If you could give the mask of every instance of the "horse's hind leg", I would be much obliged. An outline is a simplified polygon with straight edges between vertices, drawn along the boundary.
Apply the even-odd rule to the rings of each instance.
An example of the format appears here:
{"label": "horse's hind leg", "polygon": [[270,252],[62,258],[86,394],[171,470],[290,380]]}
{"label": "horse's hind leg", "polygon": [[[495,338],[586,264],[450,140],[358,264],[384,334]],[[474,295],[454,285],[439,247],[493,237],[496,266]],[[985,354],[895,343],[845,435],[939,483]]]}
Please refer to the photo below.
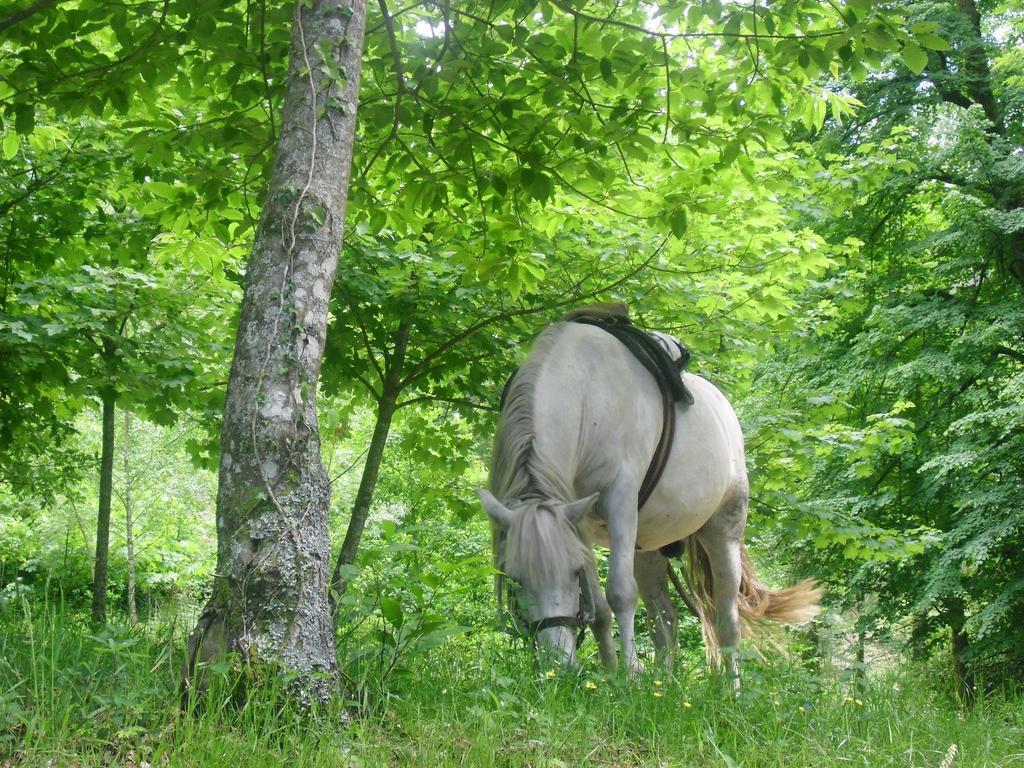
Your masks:
{"label": "horse's hind leg", "polygon": [[593,603],[593,619],[589,625],[598,645],[601,662],[605,668],[612,670],[616,667],[617,657],[613,633],[613,615],[607,600],[602,590],[596,562],[591,551],[589,559],[585,566],[587,588]]}
{"label": "horse's hind leg", "polygon": [[671,671],[676,639],[677,612],[668,590],[668,560],[658,552],[637,552],[634,557],[634,573],[640,595],[646,608],[652,630],[657,662],[667,670]]}
{"label": "horse's hind leg", "polygon": [[714,624],[718,647],[724,651],[729,671],[733,678],[735,687],[739,687],[739,670],[737,654],[741,638],[738,598],[742,574],[741,552],[743,531],[746,519],[746,495],[744,494],[722,507],[697,533],[698,540],[707,554],[711,572],[711,591],[714,608]]}
{"label": "horse's hind leg", "polygon": [[588,577],[591,581],[594,604],[595,616],[591,628],[598,645],[600,658],[603,666],[607,669],[612,670],[617,666],[617,656],[613,634],[613,615],[606,598],[601,590],[595,564],[591,564],[588,568]]}

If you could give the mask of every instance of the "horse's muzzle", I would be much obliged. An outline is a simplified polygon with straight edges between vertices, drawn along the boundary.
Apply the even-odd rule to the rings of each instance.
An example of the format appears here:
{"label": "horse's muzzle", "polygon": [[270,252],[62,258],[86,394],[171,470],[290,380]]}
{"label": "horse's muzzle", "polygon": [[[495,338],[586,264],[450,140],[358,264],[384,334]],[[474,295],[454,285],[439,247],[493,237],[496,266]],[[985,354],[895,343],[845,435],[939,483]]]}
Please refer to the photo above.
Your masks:
{"label": "horse's muzzle", "polygon": [[543,655],[550,657],[552,661],[575,669],[578,665],[576,658],[577,640],[576,632],[566,625],[548,627],[537,632],[536,637],[538,651]]}

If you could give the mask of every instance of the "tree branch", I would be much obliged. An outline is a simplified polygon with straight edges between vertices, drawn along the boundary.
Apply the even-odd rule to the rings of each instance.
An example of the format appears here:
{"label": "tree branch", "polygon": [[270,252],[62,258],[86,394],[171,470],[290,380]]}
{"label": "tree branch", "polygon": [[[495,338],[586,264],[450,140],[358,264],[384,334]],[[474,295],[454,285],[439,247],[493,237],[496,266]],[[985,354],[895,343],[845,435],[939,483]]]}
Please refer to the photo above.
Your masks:
{"label": "tree branch", "polygon": [[406,90],[403,69],[392,16],[388,12],[386,0],[377,0],[381,11],[395,70],[396,84],[396,91],[394,97],[393,119],[389,135],[378,147],[364,167],[360,175],[365,177],[390,141],[394,140],[398,135],[402,97]]}
{"label": "tree branch", "polygon": [[422,395],[399,402],[396,406],[396,410],[411,405],[424,402],[435,402],[466,406],[476,410],[499,412],[500,409],[489,405],[462,398],[450,398],[438,396]]}
{"label": "tree branch", "polygon": [[996,356],[1001,355],[1006,356],[1020,363],[1024,363],[1024,353],[1012,349],[1001,345],[999,345],[994,350],[993,355]]}
{"label": "tree branch", "polygon": [[384,370],[376,358],[374,351],[364,324],[355,303],[350,297],[349,306],[360,332],[369,361],[376,372],[382,383],[385,378]]}
{"label": "tree branch", "polygon": [[495,322],[526,316],[578,303],[615,289],[649,266],[660,254],[668,240],[667,235],[647,258],[621,278],[579,296],[572,296],[549,305],[538,305],[493,314],[469,326],[436,347],[417,363],[401,382],[401,387],[404,388],[421,376],[428,368],[433,360],[455,347],[462,341]]}
{"label": "tree branch", "polygon": [[576,9],[559,0],[551,0],[551,4],[577,19],[604,25],[610,25],[662,39],[697,39],[701,38],[750,40],[771,39],[794,40],[814,39],[834,37],[846,33],[845,29],[833,29],[821,32],[798,35],[783,35],[777,34],[709,32],[705,33],[695,32],[683,32],[673,33],[648,29],[640,25],[608,17],[595,16]]}
{"label": "tree branch", "polygon": [[38,1],[24,9],[16,12],[0,20],[0,32],[1,32],[29,18],[37,13],[57,4],[57,0],[36,0]]}

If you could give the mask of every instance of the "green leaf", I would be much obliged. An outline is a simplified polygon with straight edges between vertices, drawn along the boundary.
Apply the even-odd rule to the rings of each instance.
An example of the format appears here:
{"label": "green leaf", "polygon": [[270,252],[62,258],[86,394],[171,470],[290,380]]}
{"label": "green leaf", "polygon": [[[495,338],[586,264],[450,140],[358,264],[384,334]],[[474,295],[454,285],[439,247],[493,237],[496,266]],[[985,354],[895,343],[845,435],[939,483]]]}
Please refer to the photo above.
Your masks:
{"label": "green leaf", "polygon": [[821,98],[815,98],[812,103],[811,108],[811,119],[814,130],[817,131],[821,129],[826,118],[827,112],[827,103],[825,99]]}
{"label": "green leaf", "polygon": [[921,74],[927,65],[928,61],[927,53],[920,47],[914,43],[906,42],[901,52],[901,57],[908,68],[915,74]]}
{"label": "green leaf", "polygon": [[531,175],[529,185],[531,195],[537,200],[543,203],[547,201],[553,195],[554,187],[552,177],[540,172]]}
{"label": "green leaf", "polygon": [[866,34],[866,38],[873,48],[883,51],[896,51],[898,48],[898,44],[888,30],[880,26],[870,30]]}
{"label": "green leaf", "polygon": [[744,143],[742,139],[737,138],[729,142],[722,151],[720,161],[721,165],[729,165],[736,159]]}
{"label": "green leaf", "polygon": [[155,181],[150,181],[143,186],[147,191],[159,197],[169,200],[174,200],[177,195],[173,185],[165,182]]}
{"label": "green leaf", "polygon": [[949,51],[951,47],[948,41],[934,34],[927,33],[923,33],[915,36],[917,42],[923,47],[931,50],[942,51]]}
{"label": "green leaf", "polygon": [[15,126],[17,133],[24,135],[28,135],[34,130],[35,122],[35,110],[33,104],[20,103],[15,105]]}
{"label": "green leaf", "polygon": [[688,8],[686,16],[686,23],[687,29],[691,31],[696,30],[699,26],[704,10],[700,4],[694,3]]}
{"label": "green leaf", "polygon": [[672,233],[677,239],[682,239],[686,232],[688,227],[688,218],[686,208],[681,207],[672,212],[669,222]]}
{"label": "green leaf", "polygon": [[382,614],[386,621],[396,628],[402,624],[403,618],[402,606],[400,601],[394,598],[383,597],[380,604]]}
{"label": "green leaf", "polygon": [[10,160],[14,158],[20,147],[20,138],[16,132],[9,132],[4,138],[2,148],[2,152],[4,160]]}

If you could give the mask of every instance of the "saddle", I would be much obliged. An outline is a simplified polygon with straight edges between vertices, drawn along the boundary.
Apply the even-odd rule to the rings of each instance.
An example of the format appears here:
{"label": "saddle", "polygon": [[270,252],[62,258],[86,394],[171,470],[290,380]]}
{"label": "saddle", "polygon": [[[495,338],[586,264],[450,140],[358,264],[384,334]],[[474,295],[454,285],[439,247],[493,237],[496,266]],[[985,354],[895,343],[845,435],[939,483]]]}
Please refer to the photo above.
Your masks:
{"label": "saddle", "polygon": [[563,316],[562,321],[593,325],[607,332],[621,342],[653,376],[663,393],[668,392],[672,402],[682,402],[688,405],[693,403],[693,397],[684,384],[680,374],[687,368],[691,355],[678,339],[668,334],[657,332],[648,333],[632,324],[626,305],[619,303],[604,303],[576,309]]}

